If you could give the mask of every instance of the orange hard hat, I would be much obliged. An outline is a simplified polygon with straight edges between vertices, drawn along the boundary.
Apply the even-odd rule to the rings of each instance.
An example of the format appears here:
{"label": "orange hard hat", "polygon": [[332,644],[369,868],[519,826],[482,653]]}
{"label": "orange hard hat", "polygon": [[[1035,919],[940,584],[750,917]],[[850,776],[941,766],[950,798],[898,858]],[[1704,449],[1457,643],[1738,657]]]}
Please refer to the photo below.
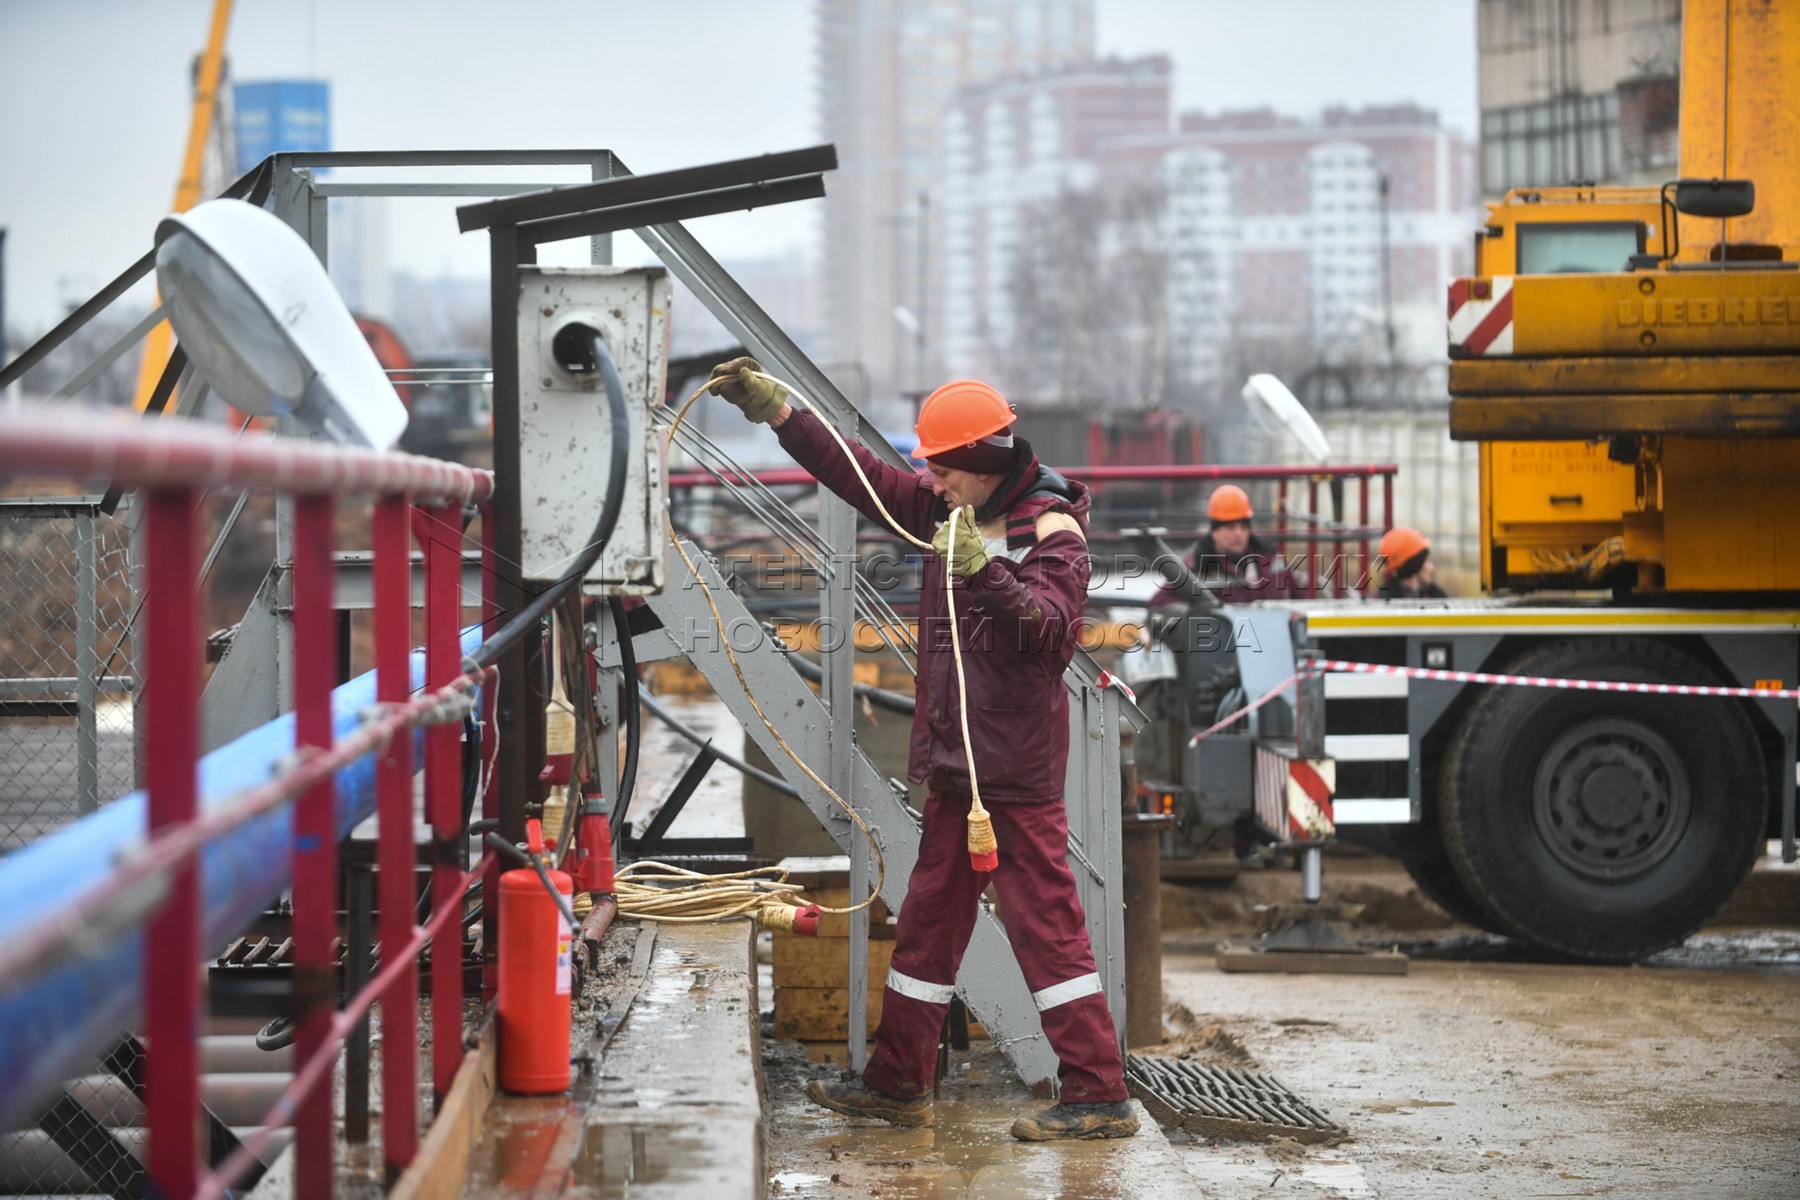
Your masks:
{"label": "orange hard hat", "polygon": [[915,428],[919,442],[912,454],[914,458],[925,459],[951,450],[973,445],[1008,428],[1014,420],[1014,409],[997,390],[988,384],[973,380],[956,380],[940,386],[926,397],[921,406]]}
{"label": "orange hard hat", "polygon": [[1429,541],[1417,530],[1406,527],[1394,527],[1384,534],[1379,544],[1379,553],[1386,561],[1390,570],[1397,570],[1430,547]]}
{"label": "orange hard hat", "polygon": [[1232,484],[1225,484],[1214,490],[1209,499],[1207,512],[1211,523],[1225,523],[1250,520],[1254,515],[1248,495],[1242,488]]}

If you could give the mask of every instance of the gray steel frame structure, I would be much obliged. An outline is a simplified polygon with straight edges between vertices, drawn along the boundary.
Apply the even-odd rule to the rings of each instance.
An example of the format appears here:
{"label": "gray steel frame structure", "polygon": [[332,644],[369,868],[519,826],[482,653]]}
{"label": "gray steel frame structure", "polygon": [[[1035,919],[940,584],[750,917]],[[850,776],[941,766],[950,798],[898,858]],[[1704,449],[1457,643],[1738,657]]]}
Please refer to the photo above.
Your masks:
{"label": "gray steel frame structure", "polygon": [[[513,197],[460,210],[466,228],[488,228],[493,287],[495,468],[502,484],[497,506],[500,562],[516,561],[518,529],[505,480],[517,469],[518,348],[515,328],[517,267],[535,262],[537,244],[586,236],[595,266],[612,262],[612,229],[630,228],[753,355],[806,393],[844,433],[897,467],[907,464],[875,427],[680,224],[679,217],[823,194],[822,187],[793,175],[743,180],[744,162],[635,178],[609,150],[344,152],[273,155],[224,193],[266,206],[301,235],[323,263],[328,259],[328,201],[334,197]],[[1071,746],[1067,792],[1071,857],[1109,1007],[1123,1031],[1125,979],[1120,836],[1120,731],[1142,727],[1144,717],[1083,653],[1064,676],[1071,693]],[[874,829],[886,862],[883,900],[898,910],[918,848],[917,822],[897,781],[885,780],[853,742],[853,640],[822,649],[823,681],[818,695],[767,641],[739,656],[757,704],[777,721],[784,737]],[[278,521],[277,562],[207,690],[207,744],[215,744],[285,708],[292,654],[285,618],[291,527],[285,510]],[[1026,984],[995,916],[984,908],[957,989],[1029,1085],[1054,1085],[1057,1067]],[[712,617],[682,560],[671,553],[668,589],[650,601],[665,630],[634,639],[640,663],[687,653],[779,769],[791,765],[757,717],[726,658],[703,643]],[[523,836],[523,796],[532,795],[543,742],[541,689],[521,666],[533,651],[530,637],[501,676],[501,792],[514,799],[502,813],[503,833]],[[824,492],[812,540],[821,552],[820,618],[828,628],[852,629],[868,584],[857,577],[856,510]],[[322,168],[469,169],[537,166],[584,167],[596,184],[558,185],[454,181],[322,181],[314,173]],[[850,859],[852,893],[870,888],[872,859],[853,824],[803,772],[783,772]],[[154,268],[148,253],[0,374],[2,388]],[[867,995],[867,911],[852,917],[850,997]],[[729,622],[751,620],[704,554],[689,550]],[[367,603],[361,563],[340,567],[339,605],[351,609]],[[853,1003],[848,1040],[853,1062],[861,1067],[869,1030],[864,1006]],[[503,567],[497,590],[502,613],[522,607],[526,594]],[[618,676],[617,632],[602,618],[601,665]],[[157,390],[165,403],[187,366],[177,354]],[[601,687],[603,723],[617,727],[616,687]],[[601,769],[617,778],[615,739],[601,737]],[[108,352],[114,357],[142,338],[153,322],[148,317]],[[816,162],[819,149],[762,159],[772,165]],[[628,202],[610,205],[608,184],[630,183]],[[566,204],[570,190],[580,193],[579,216]]]}

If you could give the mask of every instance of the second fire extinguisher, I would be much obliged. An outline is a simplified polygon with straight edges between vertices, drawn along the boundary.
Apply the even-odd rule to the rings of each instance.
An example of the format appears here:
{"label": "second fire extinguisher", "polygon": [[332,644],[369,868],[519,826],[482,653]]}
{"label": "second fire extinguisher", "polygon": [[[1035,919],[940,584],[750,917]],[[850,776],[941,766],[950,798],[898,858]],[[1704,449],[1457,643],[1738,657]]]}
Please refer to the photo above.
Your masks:
{"label": "second fire extinguisher", "polygon": [[[499,882],[499,924],[497,1012],[499,1086],[515,1094],[545,1094],[564,1091],[570,1084],[570,1044],[573,972],[572,941],[574,934],[564,914],[565,903],[552,897],[536,869],[524,868],[503,872]],[[527,823],[527,844],[530,854],[541,862],[544,848],[540,823],[534,819]],[[551,884],[566,898],[573,896],[573,882],[566,872],[545,868]]]}

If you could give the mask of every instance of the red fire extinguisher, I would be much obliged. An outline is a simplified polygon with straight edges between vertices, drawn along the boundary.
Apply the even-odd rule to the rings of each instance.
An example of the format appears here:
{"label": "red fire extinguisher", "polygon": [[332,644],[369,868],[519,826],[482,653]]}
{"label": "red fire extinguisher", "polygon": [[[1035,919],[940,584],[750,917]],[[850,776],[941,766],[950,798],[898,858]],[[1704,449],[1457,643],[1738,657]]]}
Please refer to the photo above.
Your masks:
{"label": "red fire extinguisher", "polygon": [[[502,873],[499,884],[498,988],[497,992],[499,1083],[504,1091],[520,1094],[547,1094],[565,1091],[570,1083],[570,1052],[573,933],[557,901],[548,893],[535,869],[521,868]],[[533,819],[527,822],[527,845],[531,855],[542,856],[544,849],[540,821]],[[566,897],[572,897],[573,885],[570,876],[559,870],[546,870],[551,882]]]}

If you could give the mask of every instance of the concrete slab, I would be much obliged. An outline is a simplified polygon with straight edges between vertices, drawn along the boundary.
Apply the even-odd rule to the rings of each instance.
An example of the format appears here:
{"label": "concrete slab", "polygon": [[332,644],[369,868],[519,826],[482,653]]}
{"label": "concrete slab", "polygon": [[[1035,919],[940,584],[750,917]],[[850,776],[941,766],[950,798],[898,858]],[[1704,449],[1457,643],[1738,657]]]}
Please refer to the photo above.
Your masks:
{"label": "concrete slab", "polygon": [[586,1113],[587,1132],[572,1162],[570,1196],[629,1195],[636,1199],[758,1197],[763,1196],[763,1126],[753,925],[744,919],[717,925],[659,925],[648,981],[598,1063],[595,1091]]}
{"label": "concrete slab", "polygon": [[738,919],[720,924],[640,926],[631,922],[616,923],[601,946],[601,969],[584,987],[572,1050],[579,1070],[568,1094],[553,1096],[497,1096],[487,1112],[480,1143],[472,1150],[465,1196],[483,1198],[547,1196],[574,1198],[631,1196],[636,1200],[687,1200],[761,1197],[764,1193],[762,1092],[760,1082],[758,1013],[751,924]]}

